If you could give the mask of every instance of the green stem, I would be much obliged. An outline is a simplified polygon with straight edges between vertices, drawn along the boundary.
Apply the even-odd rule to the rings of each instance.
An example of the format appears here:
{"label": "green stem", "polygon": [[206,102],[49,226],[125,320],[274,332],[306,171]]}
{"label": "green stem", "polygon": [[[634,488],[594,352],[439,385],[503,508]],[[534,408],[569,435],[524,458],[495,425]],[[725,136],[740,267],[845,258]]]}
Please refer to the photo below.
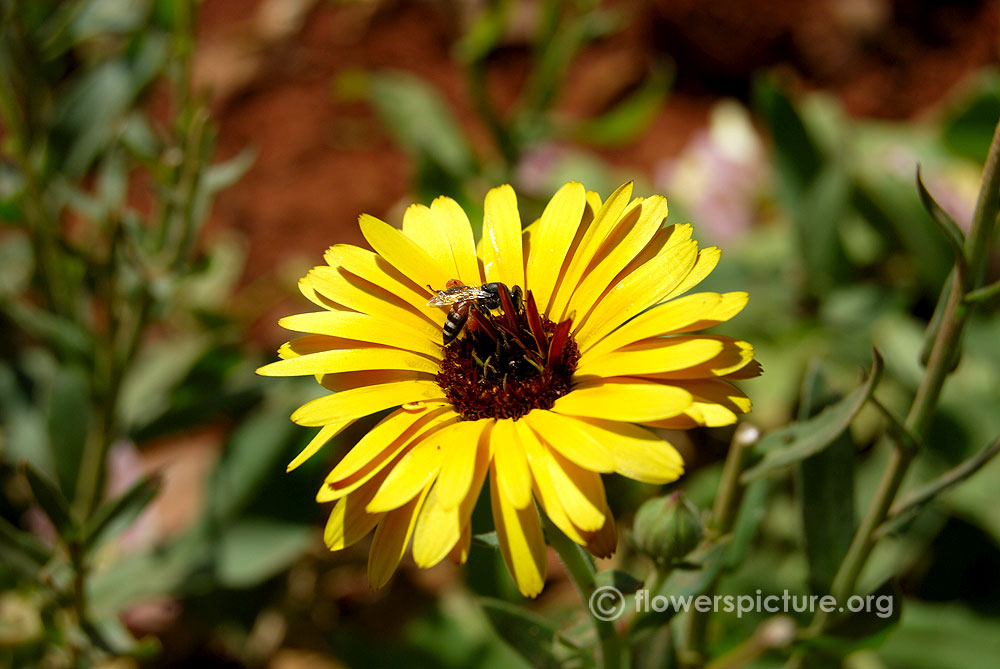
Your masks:
{"label": "green stem", "polygon": [[627,659],[624,654],[624,646],[613,621],[600,619],[590,605],[595,589],[595,571],[588,557],[579,546],[567,537],[545,517],[547,541],[560,556],[568,575],[574,584],[591,618],[598,636],[601,654],[599,667],[603,669],[619,669],[627,667]]}
{"label": "green stem", "polygon": [[[744,486],[740,481],[740,477],[745,467],[749,450],[759,437],[759,428],[749,423],[742,423],[737,428],[733,436],[723,467],[722,475],[713,506],[709,527],[712,537],[722,537],[731,531],[743,496]],[[705,660],[704,655],[708,617],[708,613],[696,609],[691,610],[688,616],[683,649],[683,665],[688,666],[702,666]],[[716,577],[706,589],[704,594],[711,596],[715,594],[718,578]]]}
{"label": "green stem", "polygon": [[[950,373],[969,313],[964,304],[966,291],[978,286],[982,278],[988,251],[1000,206],[1000,124],[997,125],[990,148],[970,233],[966,240],[965,252],[969,272],[964,281],[954,281],[946,299],[940,326],[927,364],[927,368],[903,425],[909,433],[919,437],[925,433],[938,402],[945,380]],[[842,602],[852,593],[874,545],[875,533],[886,517],[915,455],[914,449],[902,447],[896,443],[875,494],[862,520],[831,587],[832,595]],[[820,613],[814,621],[813,627],[821,626],[828,617]]]}

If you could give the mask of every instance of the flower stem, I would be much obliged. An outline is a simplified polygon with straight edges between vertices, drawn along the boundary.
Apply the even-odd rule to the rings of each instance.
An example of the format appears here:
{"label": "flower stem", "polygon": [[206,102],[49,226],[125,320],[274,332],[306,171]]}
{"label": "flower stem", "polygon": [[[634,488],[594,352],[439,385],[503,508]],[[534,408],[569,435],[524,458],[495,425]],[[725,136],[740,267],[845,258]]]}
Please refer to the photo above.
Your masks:
{"label": "flower stem", "polygon": [[[733,435],[724,465],[721,478],[710,518],[709,529],[711,539],[716,539],[731,532],[743,496],[744,488],[740,478],[745,466],[749,449],[759,438],[760,432],[757,427],[749,423],[741,423]],[[702,666],[705,660],[704,653],[708,618],[708,614],[696,608],[689,612],[685,632],[683,652],[684,664],[688,666]],[[712,581],[703,594],[714,596],[718,578]]]}
{"label": "flower stem", "polygon": [[595,571],[583,549],[563,534],[549,519],[545,518],[547,541],[556,551],[564,564],[567,574],[575,586],[591,618],[598,636],[601,654],[599,667],[603,669],[626,669],[628,665],[621,638],[616,629],[613,621],[600,619],[590,605],[591,598],[595,590]]}
{"label": "flower stem", "polygon": [[[925,373],[903,425],[909,433],[920,436],[926,431],[938,402],[945,380],[951,371],[969,313],[965,306],[966,292],[977,287],[982,279],[989,246],[1000,208],[1000,124],[997,125],[989,151],[971,229],[965,244],[965,254],[969,271],[964,281],[954,281],[947,296],[940,327],[935,338]],[[874,545],[876,531],[886,518],[916,452],[897,439],[887,466],[873,498],[833,582],[831,590],[834,597],[841,601],[851,594]],[[827,616],[819,614],[813,626],[822,626]]]}

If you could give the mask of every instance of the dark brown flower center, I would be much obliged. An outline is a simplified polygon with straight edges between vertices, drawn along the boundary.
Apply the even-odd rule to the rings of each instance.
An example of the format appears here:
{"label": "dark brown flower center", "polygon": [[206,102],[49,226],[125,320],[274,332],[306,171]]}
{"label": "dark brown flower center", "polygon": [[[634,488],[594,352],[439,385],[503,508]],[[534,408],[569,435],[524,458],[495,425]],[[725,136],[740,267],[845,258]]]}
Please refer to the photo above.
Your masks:
{"label": "dark brown flower center", "polygon": [[446,346],[437,381],[458,413],[465,419],[504,418],[518,419],[534,409],[550,409],[556,400],[570,391],[572,376],[580,356],[578,348],[570,332],[571,320],[557,324],[539,315],[531,292],[524,303],[501,285],[500,307],[495,310],[471,308],[463,334]]}

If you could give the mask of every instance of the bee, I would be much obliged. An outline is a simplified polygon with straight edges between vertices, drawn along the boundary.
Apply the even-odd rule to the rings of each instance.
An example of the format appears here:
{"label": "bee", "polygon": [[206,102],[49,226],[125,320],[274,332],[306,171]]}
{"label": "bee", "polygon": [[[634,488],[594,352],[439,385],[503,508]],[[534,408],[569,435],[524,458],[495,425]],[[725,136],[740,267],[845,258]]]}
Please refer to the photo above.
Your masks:
{"label": "bee", "polygon": [[[474,308],[485,316],[491,311],[501,306],[500,290],[507,288],[503,284],[494,282],[478,286],[467,286],[455,278],[447,282],[445,289],[435,291],[435,295],[427,302],[427,306],[451,306],[450,310],[443,329],[443,344],[448,345],[462,332],[470,315],[470,310]],[[519,303],[521,294],[519,287],[515,287],[512,299]]]}

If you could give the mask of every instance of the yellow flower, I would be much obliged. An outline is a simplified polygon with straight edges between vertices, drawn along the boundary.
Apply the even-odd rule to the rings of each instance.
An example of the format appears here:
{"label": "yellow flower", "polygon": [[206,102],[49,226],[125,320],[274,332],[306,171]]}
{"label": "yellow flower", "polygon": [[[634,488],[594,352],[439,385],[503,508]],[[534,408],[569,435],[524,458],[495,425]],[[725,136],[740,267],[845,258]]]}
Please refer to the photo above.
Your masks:
{"label": "yellow flower", "polygon": [[[407,208],[401,231],[366,214],[360,217],[361,230],[374,251],[336,244],[325,255],[327,265],[314,268],[299,282],[302,293],[322,310],[283,318],[280,325],[305,334],[280,348],[281,360],[257,370],[265,376],[313,375],[333,393],[305,404],[291,416],[296,423],[322,429],[288,468],[293,469],[357,419],[391,409],[335,466],[316,497],[321,502],[335,501],[324,537],[331,551],[353,544],[375,529],[369,560],[370,585],[380,588],[394,572],[410,542],[416,565],[427,568],[447,557],[462,563],[470,550],[470,514],[488,477],[494,522],[503,556],[522,594],[536,596],[546,578],[546,550],[535,502],[569,538],[601,557],[612,555],[618,539],[600,475],[613,472],[658,485],[679,478],[684,465],[676,449],[650,429],[729,425],[750,408],[750,400],[726,380],[758,375],[751,345],[733,338],[695,333],[731,318],[746,305],[746,292],[685,294],[711,272],[719,258],[718,248],[699,249],[688,224],[661,227],[668,210],[664,197],[632,198],[632,183],[621,186],[605,201],[573,181],[554,194],[540,219],[522,231],[514,189],[504,185],[486,194],[482,240],[477,244],[468,218],[459,205],[448,197]],[[448,320],[455,339],[446,344],[443,336]]]}

